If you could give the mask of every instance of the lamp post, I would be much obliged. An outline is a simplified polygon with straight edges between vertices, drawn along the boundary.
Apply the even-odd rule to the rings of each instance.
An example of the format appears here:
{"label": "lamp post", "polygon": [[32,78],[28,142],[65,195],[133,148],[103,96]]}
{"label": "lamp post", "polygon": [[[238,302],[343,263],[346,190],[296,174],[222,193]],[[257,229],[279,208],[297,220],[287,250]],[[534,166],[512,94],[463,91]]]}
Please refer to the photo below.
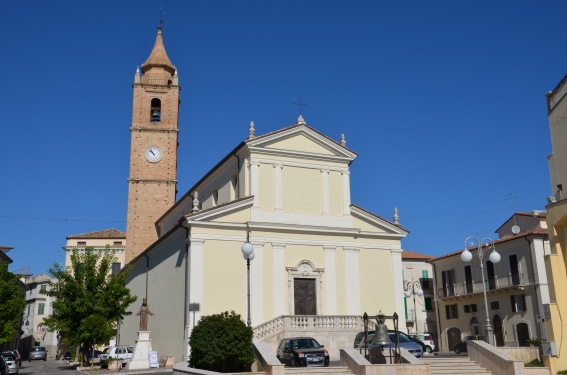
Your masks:
{"label": "lamp post", "polygon": [[246,261],[247,269],[247,315],[247,324],[249,328],[251,325],[251,318],[250,295],[250,262],[254,259],[255,255],[253,246],[250,242],[249,244],[248,237],[246,241],[243,245],[241,249],[243,256]]}
{"label": "lamp post", "polygon": [[501,258],[500,254],[496,252],[494,244],[490,238],[480,238],[480,234],[477,233],[477,238],[469,237],[465,239],[465,248],[461,255],[462,262],[470,262],[473,257],[472,253],[467,248],[477,246],[477,254],[479,258],[482,281],[486,319],[486,336],[490,345],[495,346],[494,335],[494,331],[490,321],[484,272],[484,266],[483,261],[484,251],[488,249],[493,249],[488,259],[495,264],[499,262]]}
{"label": "lamp post", "polygon": [[415,333],[417,333],[417,317],[416,300],[415,296],[418,295],[416,296],[422,297],[424,294],[423,289],[422,289],[419,281],[414,281],[413,276],[412,277],[412,281],[407,283],[406,290],[404,294],[406,298],[410,298],[413,294],[414,316],[415,326],[414,324]]}

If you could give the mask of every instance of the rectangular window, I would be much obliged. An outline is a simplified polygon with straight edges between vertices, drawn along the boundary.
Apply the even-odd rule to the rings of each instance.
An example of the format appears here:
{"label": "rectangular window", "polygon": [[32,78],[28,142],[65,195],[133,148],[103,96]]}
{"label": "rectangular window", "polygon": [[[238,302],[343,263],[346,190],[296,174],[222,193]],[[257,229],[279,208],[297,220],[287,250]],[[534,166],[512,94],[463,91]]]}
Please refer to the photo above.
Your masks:
{"label": "rectangular window", "polygon": [[428,270],[422,270],[422,277],[423,279],[427,279],[429,278],[428,275]]}
{"label": "rectangular window", "polygon": [[492,310],[498,310],[499,308],[499,301],[492,301],[490,304],[491,311]]}
{"label": "rectangular window", "polygon": [[39,303],[38,306],[38,315],[44,315],[45,304],[43,303]]}
{"label": "rectangular window", "polygon": [[469,313],[471,312],[470,307],[470,305],[464,305],[464,311],[465,313]]}
{"label": "rectangular window", "polygon": [[433,311],[432,298],[430,297],[424,297],[424,303],[425,311]]}
{"label": "rectangular window", "polygon": [[519,295],[514,295],[510,296],[512,311],[515,312],[521,312],[526,311],[526,308],[525,295],[523,294]]}
{"label": "rectangular window", "polygon": [[458,305],[456,304],[452,304],[454,305],[447,305],[445,306],[446,314],[446,319],[458,319]]}
{"label": "rectangular window", "polygon": [[477,312],[477,305],[475,304],[471,304],[470,307],[472,313]]}
{"label": "rectangular window", "polygon": [[114,246],[122,246],[122,241],[114,241]]}
{"label": "rectangular window", "polygon": [[442,271],[442,279],[443,293],[445,297],[452,296],[455,294],[454,291],[454,270],[452,269],[450,270]]}
{"label": "rectangular window", "polygon": [[48,289],[46,288],[47,286],[46,284],[42,284],[41,286],[40,284],[40,291],[44,292]]}
{"label": "rectangular window", "polygon": [[121,263],[117,262],[116,262],[112,264],[112,275],[115,276],[118,274],[121,268]]}

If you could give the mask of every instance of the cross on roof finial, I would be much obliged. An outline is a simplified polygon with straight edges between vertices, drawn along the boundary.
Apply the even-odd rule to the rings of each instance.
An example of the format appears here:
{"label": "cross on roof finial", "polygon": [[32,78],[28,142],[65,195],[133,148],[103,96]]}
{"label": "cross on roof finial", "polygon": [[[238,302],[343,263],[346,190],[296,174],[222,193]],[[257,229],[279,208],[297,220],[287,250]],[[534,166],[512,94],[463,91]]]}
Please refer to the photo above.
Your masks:
{"label": "cross on roof finial", "polygon": [[307,104],[301,102],[301,98],[299,96],[298,98],[298,102],[291,103],[296,105],[298,106],[299,116],[303,115],[302,114],[302,112],[301,107],[303,106],[307,106]]}
{"label": "cross on roof finial", "polygon": [[165,11],[163,10],[161,6],[160,7],[160,17],[159,24],[158,28],[161,29],[164,22],[163,17],[165,15]]}

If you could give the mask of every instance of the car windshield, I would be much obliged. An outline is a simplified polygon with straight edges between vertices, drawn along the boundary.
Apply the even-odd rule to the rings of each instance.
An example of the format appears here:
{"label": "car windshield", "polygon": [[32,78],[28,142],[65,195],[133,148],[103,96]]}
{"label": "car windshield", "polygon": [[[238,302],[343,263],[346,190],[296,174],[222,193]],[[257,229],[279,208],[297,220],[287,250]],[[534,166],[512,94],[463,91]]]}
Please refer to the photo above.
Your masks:
{"label": "car windshield", "polygon": [[10,361],[14,361],[15,357],[11,354],[2,354],[2,356],[3,356],[5,360]]}
{"label": "car windshield", "polygon": [[314,339],[310,338],[303,338],[299,339],[295,339],[291,340],[291,346],[295,349],[301,349],[316,348],[320,348],[320,346],[318,342]]}
{"label": "car windshield", "polygon": [[[413,342],[413,341],[403,335],[399,335],[399,341],[400,343],[405,342]],[[393,342],[396,342],[396,334],[394,333],[389,333],[390,340]]]}
{"label": "car windshield", "polygon": [[32,349],[32,353],[33,352],[45,351],[46,350],[42,347],[33,347]]}

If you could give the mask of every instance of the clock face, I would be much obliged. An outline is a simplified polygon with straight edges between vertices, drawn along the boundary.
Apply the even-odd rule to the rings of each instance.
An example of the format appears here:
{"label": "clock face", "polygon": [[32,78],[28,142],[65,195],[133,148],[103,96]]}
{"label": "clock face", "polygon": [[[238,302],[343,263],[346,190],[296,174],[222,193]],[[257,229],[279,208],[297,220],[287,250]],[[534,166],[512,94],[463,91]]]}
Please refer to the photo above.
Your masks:
{"label": "clock face", "polygon": [[150,162],[154,163],[159,162],[162,158],[162,154],[161,149],[157,146],[151,146],[146,150],[145,155],[146,159]]}

